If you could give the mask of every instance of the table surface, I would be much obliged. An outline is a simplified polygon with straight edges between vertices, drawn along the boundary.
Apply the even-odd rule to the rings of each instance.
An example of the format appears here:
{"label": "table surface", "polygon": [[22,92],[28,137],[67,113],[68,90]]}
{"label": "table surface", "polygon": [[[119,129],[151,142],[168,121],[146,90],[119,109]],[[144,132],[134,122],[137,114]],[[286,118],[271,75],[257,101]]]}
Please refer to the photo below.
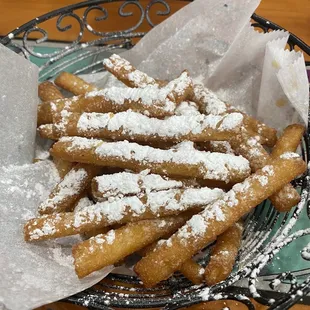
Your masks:
{"label": "table surface", "polygon": [[[256,12],[258,14],[278,24],[299,37],[310,46],[310,0],[262,0],[262,1]],[[0,35],[5,35],[18,26],[28,21],[49,11],[78,2],[73,0],[47,0],[43,1],[31,0],[0,0],[1,7],[0,14]],[[51,40],[64,41],[70,40],[74,36],[73,32],[61,33],[57,31],[55,25],[48,22],[46,28],[48,29]],[[55,303],[40,308],[40,310],[53,310],[86,309],[81,307],[73,306],[63,303]],[[116,29],[120,26],[117,21],[117,9],[111,8],[109,21],[109,25],[104,25],[102,30],[109,30]],[[222,309],[225,306],[229,306],[221,302],[217,302],[217,304],[206,304],[194,307],[192,310]],[[243,309],[243,307],[233,302],[228,305],[233,309]],[[172,8],[173,12],[179,9],[185,4],[180,2]],[[306,306],[296,305],[293,310],[310,309]],[[144,24],[140,30],[146,30],[148,25]],[[266,309],[264,307],[257,305],[256,309]],[[160,22],[162,18],[157,16],[156,22]],[[305,58],[310,61],[310,56],[305,55]],[[85,40],[90,40],[86,35]],[[141,0],[142,3],[149,2]],[[130,18],[127,20],[130,25]],[[112,18],[113,14],[115,18]]]}
{"label": "table surface", "polygon": [[[262,0],[256,12],[258,14],[278,24],[299,37],[310,46],[310,0]],[[79,2],[75,0],[47,0],[43,1],[31,0],[0,0],[1,7],[0,14],[0,35],[5,35],[18,26],[34,18],[52,10],[71,4]],[[109,9],[109,19],[100,23],[100,30],[106,30],[119,29],[120,25],[117,10],[119,4],[113,4],[106,4],[105,7]],[[74,30],[78,26],[73,24],[72,31],[62,32],[57,31],[54,23],[47,22],[45,27],[48,31],[50,40],[70,41],[76,37]],[[132,5],[134,16],[125,18],[122,18],[121,26],[132,25],[139,15]],[[172,11],[176,11],[187,3],[181,1],[172,5]],[[138,29],[142,31],[148,30],[149,26],[145,23]],[[166,17],[162,17],[154,16],[155,21],[159,22]],[[85,40],[92,38],[91,34],[85,33]],[[143,4],[149,3],[149,0],[139,0]],[[305,58],[310,61],[310,55]],[[162,7],[158,6],[159,10]],[[154,7],[154,12],[157,10]]]}

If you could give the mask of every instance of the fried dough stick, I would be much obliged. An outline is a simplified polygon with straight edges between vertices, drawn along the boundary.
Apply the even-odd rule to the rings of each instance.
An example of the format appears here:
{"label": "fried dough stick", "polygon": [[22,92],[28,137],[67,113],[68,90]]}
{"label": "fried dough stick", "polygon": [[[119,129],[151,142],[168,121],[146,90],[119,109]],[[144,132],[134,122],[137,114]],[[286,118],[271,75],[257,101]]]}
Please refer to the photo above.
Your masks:
{"label": "fried dough stick", "polygon": [[29,220],[24,227],[24,235],[26,241],[44,240],[54,238],[67,236],[85,232],[99,228],[117,224],[123,224],[136,221],[174,215],[183,211],[192,210],[198,212],[202,209],[204,205],[223,196],[223,191],[219,189],[200,188],[196,189],[189,188],[187,189],[173,189],[150,193],[141,197],[132,196],[116,199],[111,202],[107,201],[95,204],[79,211],[72,213],[52,214]]}
{"label": "fried dough stick", "polygon": [[146,287],[152,287],[162,280],[166,279],[175,271],[179,269],[181,265],[209,243],[239,220],[246,214],[267,198],[280,189],[286,184],[305,171],[307,167],[306,163],[295,153],[285,153],[282,157],[273,161],[262,169],[257,171],[246,179],[244,182],[237,184],[219,200],[209,205],[200,213],[194,216],[176,233],[168,239],[169,247],[166,244],[162,245],[156,250],[140,260],[135,266],[135,270],[143,282]]}
{"label": "fried dough stick", "polygon": [[170,82],[164,87],[159,89],[157,86],[149,85],[144,88],[123,88],[113,87],[97,91],[90,92],[86,94],[66,99],[61,99],[42,103],[38,109],[38,124],[53,123],[53,117],[63,110],[70,112],[89,112],[106,113],[111,112],[115,113],[125,111],[129,109],[146,114],[149,116],[161,118],[173,115],[176,106],[188,98],[192,92],[192,80],[189,75],[185,70],[179,77]]}
{"label": "fried dough stick", "polygon": [[49,81],[45,81],[41,83],[40,83],[38,87],[38,94],[39,98],[43,101],[47,101],[61,99],[63,98],[63,96],[59,89],[51,82]]}
{"label": "fried dough stick", "polygon": [[[234,112],[242,113],[242,112],[219,99],[216,94],[205,88],[201,85],[197,84],[194,85],[194,89],[192,101],[198,104],[202,113],[218,115]],[[253,136],[258,135],[260,138],[260,143],[272,147],[276,143],[277,139],[277,134],[276,129],[270,127],[250,116],[244,114],[244,125],[248,132],[253,134]]]}
{"label": "fried dough stick", "polygon": [[49,198],[40,205],[38,209],[41,215],[46,214],[65,212],[72,211],[75,205],[84,195],[86,190],[90,184],[92,179],[100,173],[102,169],[101,167],[90,165],[78,163],[66,174],[61,182],[57,184],[50,194]]}
{"label": "fried dough stick", "polygon": [[[302,125],[295,124],[287,127],[273,149],[273,155],[270,156],[260,143],[253,137],[249,137],[246,132],[243,132],[239,135],[233,137],[229,142],[236,153],[248,159],[253,172],[268,164],[269,160],[273,159],[286,152],[295,151],[300,142],[305,129]],[[272,195],[269,199],[277,210],[281,212],[285,212],[288,211],[300,201],[300,196],[291,184],[286,184],[280,191]]]}
{"label": "fried dough stick", "polygon": [[75,95],[83,95],[89,92],[97,90],[96,86],[93,85],[87,82],[76,75],[73,74],[68,72],[61,72],[57,77],[54,82],[57,86],[74,94]]}
{"label": "fried dough stick", "polygon": [[104,142],[100,140],[75,137],[64,137],[57,141],[53,146],[50,152],[53,156],[74,162],[81,162],[103,166],[116,167],[138,171],[138,172],[149,168],[151,173],[170,176],[194,177],[195,178],[223,181],[230,183],[237,183],[243,180],[249,175],[250,171],[248,161],[242,157],[226,154],[204,152],[193,149],[174,149],[164,150],[140,145],[126,141],[114,142]]}
{"label": "fried dough stick", "polygon": [[145,73],[138,70],[128,61],[122,58],[118,54],[113,54],[108,58],[104,59],[103,63],[106,70],[113,74],[115,77],[129,87],[136,88],[143,88],[149,85],[155,85],[162,86],[167,83],[164,81],[156,80],[149,76]]}
{"label": "fried dough stick", "polygon": [[[204,279],[204,273],[205,271],[203,267],[198,264],[193,258],[190,259],[183,263],[179,270],[186,278],[190,280],[193,284],[198,285],[202,283]],[[154,243],[139,251],[139,255],[145,256],[152,252],[160,245],[167,241],[162,239],[157,242]]]}
{"label": "fried dough stick", "polygon": [[[300,142],[305,131],[305,126],[298,124],[293,124],[285,128],[282,135],[277,142],[273,149],[270,157],[274,159],[279,157],[286,152],[295,152]],[[291,184],[288,184],[276,193],[269,197],[272,203],[278,211],[283,212],[287,212],[300,201],[300,197],[299,193],[295,190]]]}
{"label": "fried dough stick", "polygon": [[278,140],[271,152],[271,157],[274,159],[279,157],[283,154],[287,152],[295,152],[301,141],[303,135],[305,131],[305,127],[303,125],[299,124],[294,124],[287,126],[284,130],[281,136]]}
{"label": "fried dough stick", "polygon": [[[38,87],[38,92],[39,98],[43,101],[55,100],[63,98],[63,96],[56,86],[51,82],[47,81],[40,83]],[[74,164],[70,162],[59,159],[53,158],[53,161],[56,167],[61,178],[61,179],[70,171]],[[44,137],[41,133],[41,131],[45,131],[45,136],[51,135],[53,134],[53,127],[51,124],[43,125],[45,127],[40,129],[41,125],[38,130],[40,134],[40,135]]]}
{"label": "fried dough stick", "polygon": [[129,111],[131,110],[114,114],[112,113],[72,113],[68,112],[64,113],[60,113],[59,117],[55,117],[54,131],[57,133],[58,137],[65,136],[78,136],[90,138],[94,138],[114,140],[127,140],[144,143],[153,142],[157,143],[162,142],[178,143],[185,140],[197,142],[227,140],[240,131],[242,125],[243,117],[242,113],[232,113],[220,116],[206,115],[201,114],[190,116],[173,116],[163,119],[151,118],[140,113]]}
{"label": "fried dough stick", "polygon": [[208,264],[205,269],[205,280],[207,285],[211,286],[216,284],[224,280],[229,276],[233,269],[239,249],[241,245],[243,226],[241,222],[239,222],[234,224],[227,230],[217,237],[216,243],[212,249],[210,255],[210,260]]}
{"label": "fried dough stick", "polygon": [[145,220],[134,223],[130,223],[116,230],[111,230],[106,234],[100,234],[74,246],[72,251],[74,259],[75,269],[79,278],[82,278],[97,270],[116,263],[131,254],[139,250],[162,237],[163,235],[172,234],[190,218],[190,215],[185,214],[181,214],[176,216],[163,218],[159,219]]}

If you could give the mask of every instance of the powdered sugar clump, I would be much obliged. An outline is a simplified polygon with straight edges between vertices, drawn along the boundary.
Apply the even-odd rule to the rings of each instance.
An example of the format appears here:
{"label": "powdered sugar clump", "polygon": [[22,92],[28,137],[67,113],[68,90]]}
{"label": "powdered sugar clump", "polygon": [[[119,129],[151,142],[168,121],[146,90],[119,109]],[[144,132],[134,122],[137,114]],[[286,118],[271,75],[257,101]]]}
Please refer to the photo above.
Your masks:
{"label": "powdered sugar clump", "polygon": [[106,242],[108,244],[113,244],[113,243],[115,239],[115,230],[111,229],[107,234],[100,234],[96,236],[91,238],[91,241],[93,241],[97,243],[98,244],[102,244]]}
{"label": "powdered sugar clump", "polygon": [[217,152],[219,151],[223,153],[230,154],[234,155],[234,152],[229,142],[227,141],[210,141],[211,150]]}
{"label": "powdered sugar clump", "polygon": [[114,70],[112,71],[123,76],[126,76],[129,81],[132,85],[134,87],[138,87],[143,88],[151,84],[156,84],[156,81],[143,72],[140,71],[135,68],[126,60],[122,58],[118,55],[114,54],[110,56],[110,57],[103,60],[103,63],[107,69]]}
{"label": "powdered sugar clump", "polygon": [[292,152],[287,152],[283,154],[279,157],[282,159],[288,159],[297,158],[301,157],[296,153]]}
{"label": "powdered sugar clump", "polygon": [[[199,135],[205,139],[214,132],[208,132],[208,128],[216,131],[225,131],[238,130],[242,123],[243,115],[239,113],[232,113],[219,116],[198,114],[188,115],[172,116],[163,120],[155,118],[150,118],[142,114],[129,110],[127,111],[114,114],[110,113],[83,113],[79,118],[77,125],[77,130],[80,134],[87,133],[93,130],[95,135],[96,131],[108,130],[110,132],[119,132],[131,136],[139,135],[146,136],[157,136],[165,138],[178,138],[185,137],[189,135]],[[57,128],[62,127],[62,132],[66,134],[66,126],[62,125]],[[61,123],[69,126],[65,118]]]}
{"label": "powdered sugar clump", "polygon": [[63,180],[58,184],[50,198],[43,202],[38,208],[43,211],[49,208],[57,207],[60,202],[71,197],[77,193],[77,192],[83,185],[88,175],[85,169],[82,168],[78,169],[73,169],[68,172],[65,176]]}
{"label": "powdered sugar clump", "polygon": [[123,172],[114,174],[99,176],[94,178],[93,183],[97,186],[98,191],[93,191],[94,197],[99,200],[109,198],[107,197],[116,196],[133,195],[138,194],[144,192],[148,193],[152,191],[157,191],[172,188],[179,188],[183,186],[183,183],[179,181],[169,180],[164,179],[162,176],[154,174],[146,174],[142,171],[140,174],[136,174],[127,172]]}
{"label": "powdered sugar clump", "polygon": [[185,102],[181,102],[176,108],[175,111],[175,115],[182,115],[186,116],[195,115],[199,115],[200,113],[196,104],[196,103],[188,101],[183,101]]}
{"label": "powdered sugar clump", "polygon": [[78,202],[74,210],[74,212],[76,212],[81,211],[81,210],[90,206],[94,204],[93,203],[88,197],[82,197]]}
{"label": "powdered sugar clump", "polygon": [[228,112],[228,109],[226,104],[216,96],[216,94],[205,88],[201,85],[200,84],[196,84],[195,86],[194,84],[194,92],[195,100],[199,105],[200,103],[200,109],[207,114],[220,115]]}

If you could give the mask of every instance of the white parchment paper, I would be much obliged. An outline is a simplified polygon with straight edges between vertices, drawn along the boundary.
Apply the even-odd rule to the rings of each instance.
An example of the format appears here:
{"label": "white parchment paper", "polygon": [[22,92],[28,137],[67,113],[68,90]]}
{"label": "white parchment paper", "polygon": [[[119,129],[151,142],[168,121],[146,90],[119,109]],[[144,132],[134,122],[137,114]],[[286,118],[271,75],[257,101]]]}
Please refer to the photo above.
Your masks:
{"label": "white parchment paper", "polygon": [[[121,54],[141,70],[156,78],[167,79],[172,79],[185,69],[189,70],[190,74],[212,90],[223,100],[264,121],[271,126],[282,129],[292,122],[300,120],[307,124],[309,99],[309,89],[307,75],[303,55],[295,52],[283,51],[290,34],[283,31],[275,31],[264,34],[256,31],[250,25],[250,17],[259,4],[258,0],[235,1],[219,0],[196,0],[156,27],[132,49]],[[275,86],[276,91],[272,90]]]}
{"label": "white parchment paper", "polygon": [[108,267],[82,280],[78,279],[74,270],[71,252],[71,246],[81,240],[77,237],[37,243],[26,243],[23,239],[23,225],[25,221],[36,216],[37,207],[43,200],[47,198],[51,190],[59,179],[57,170],[52,162],[45,161],[34,164],[19,166],[11,166],[7,168],[0,168],[0,275],[0,310],[2,306],[8,309],[31,309],[50,302],[69,296],[87,288],[101,280],[112,268]]}
{"label": "white parchment paper", "polygon": [[[283,51],[288,38],[288,33],[277,31],[265,34],[259,33],[250,27],[250,17],[259,4],[258,0],[239,1],[235,0],[196,0],[150,31],[132,50],[126,52],[122,55],[139,68],[156,78],[171,79],[179,75],[184,69],[188,69],[192,76],[217,93],[220,98],[251,113],[280,130],[293,121],[307,121],[309,92],[303,56],[299,53]],[[38,206],[56,182],[55,169],[52,164],[46,162],[33,165],[0,169],[0,310],[2,305],[9,309],[30,309],[65,297],[87,288],[97,282],[112,269],[107,268],[81,281],[74,274],[71,255],[71,245],[74,239],[59,240],[34,244],[27,244],[23,241],[22,226],[27,219],[33,217]],[[115,85],[115,78],[106,73],[85,77],[88,81],[95,82],[100,87]],[[34,119],[36,100],[29,95],[32,101],[27,103],[23,116],[24,119]],[[10,108],[3,110],[5,116],[18,117],[17,109]],[[30,93],[37,92],[36,83],[31,83],[25,91]],[[36,128],[27,140],[31,143]],[[11,71],[6,73],[11,79],[15,77]],[[30,144],[30,151],[33,152],[33,144]],[[25,163],[21,157],[19,164]],[[7,133],[13,129],[8,127]]]}
{"label": "white parchment paper", "polygon": [[17,54],[0,44],[0,75],[1,79],[0,88],[0,125],[1,123],[0,138],[1,143],[0,150],[0,166],[12,164],[22,164],[31,163],[33,158],[36,128],[36,113],[38,101],[36,84],[38,79],[38,67],[31,63],[21,56]]}

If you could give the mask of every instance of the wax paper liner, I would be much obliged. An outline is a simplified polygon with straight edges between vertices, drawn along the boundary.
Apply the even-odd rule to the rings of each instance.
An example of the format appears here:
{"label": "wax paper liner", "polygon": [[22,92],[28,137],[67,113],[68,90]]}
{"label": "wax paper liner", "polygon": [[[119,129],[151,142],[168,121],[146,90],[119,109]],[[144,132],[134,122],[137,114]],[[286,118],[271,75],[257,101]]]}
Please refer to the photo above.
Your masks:
{"label": "wax paper liner", "polygon": [[263,71],[261,82],[259,100],[257,108],[257,114],[258,118],[262,119],[268,124],[273,126],[279,130],[294,122],[303,122],[307,124],[308,118],[309,96],[309,89],[303,54],[299,52],[284,50],[287,41],[283,38],[267,43],[264,60]]}
{"label": "wax paper liner", "polygon": [[49,161],[43,161],[35,164],[20,166],[13,166],[0,169],[0,234],[1,238],[0,251],[0,308],[15,309],[31,309],[50,302],[66,297],[84,289],[96,283],[111,271],[110,267],[104,269],[83,280],[78,280],[74,270],[71,249],[72,244],[82,241],[77,237],[37,243],[26,243],[23,239],[23,223],[27,220],[36,216],[37,207],[43,200],[47,198],[51,190],[59,179],[57,171],[53,164]]}
{"label": "wax paper liner", "polygon": [[3,165],[31,163],[34,153],[35,134],[36,124],[36,113],[38,100],[36,87],[33,86],[37,84],[38,76],[38,67],[31,63],[21,56],[17,54],[0,44],[0,64],[1,70],[0,74],[1,78],[0,89],[0,122],[1,126],[0,137],[1,144],[0,151],[0,167]]}
{"label": "wax paper liner", "polygon": [[[304,62],[300,53],[295,57],[295,52],[283,51],[289,35],[286,31],[273,31],[265,34],[257,32],[250,25],[250,17],[260,2],[255,0],[226,2],[225,0],[211,1],[196,0],[195,2],[187,6],[156,27],[132,49],[122,54],[141,70],[156,78],[171,79],[179,75],[184,69],[188,69],[191,75],[213,91],[223,100],[265,121],[270,125],[282,129],[293,120],[297,120],[295,109],[305,123],[308,116],[308,103],[309,93]],[[288,97],[291,101],[287,106],[294,107],[289,114],[281,110],[280,115],[278,109],[273,109],[274,102],[266,104],[264,99],[274,84],[281,83],[281,88],[277,89],[279,98]],[[271,83],[265,83],[265,77],[269,75],[267,66],[268,58],[268,52],[270,48],[283,59],[284,64],[277,74],[277,80]]]}

